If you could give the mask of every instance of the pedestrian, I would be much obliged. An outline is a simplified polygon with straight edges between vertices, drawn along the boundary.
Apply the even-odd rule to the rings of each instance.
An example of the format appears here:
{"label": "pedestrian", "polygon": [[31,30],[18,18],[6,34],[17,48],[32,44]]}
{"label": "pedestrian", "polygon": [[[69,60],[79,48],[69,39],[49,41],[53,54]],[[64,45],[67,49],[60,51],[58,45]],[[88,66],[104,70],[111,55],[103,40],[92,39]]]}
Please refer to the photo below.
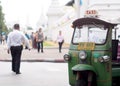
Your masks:
{"label": "pedestrian", "polygon": [[57,40],[59,47],[59,53],[61,53],[62,46],[64,42],[64,37],[62,35],[62,31],[59,31],[59,35],[57,36]]}
{"label": "pedestrian", "polygon": [[2,44],[2,35],[0,33],[0,44]]}
{"label": "pedestrian", "polygon": [[34,48],[34,38],[35,40],[34,36],[34,32],[32,32],[30,36],[32,48]]}
{"label": "pedestrian", "polygon": [[37,46],[36,37],[38,33],[38,32],[37,30],[34,34],[34,48],[37,49]]}
{"label": "pedestrian", "polygon": [[3,46],[5,43],[6,36],[4,35],[2,35],[2,40]]}
{"label": "pedestrian", "polygon": [[11,52],[12,60],[12,71],[16,73],[17,74],[22,74],[20,72],[20,68],[21,56],[23,48],[23,44],[24,42],[26,46],[27,44],[29,51],[30,49],[30,47],[29,42],[24,33],[20,32],[20,28],[19,24],[15,24],[14,26],[14,30],[8,34],[7,44],[8,48],[8,55],[10,51]]}
{"label": "pedestrian", "polygon": [[[25,36],[26,36],[29,41],[30,39],[30,38],[28,34],[27,33],[26,31]],[[27,45],[26,47],[25,45],[25,49],[28,49]]]}
{"label": "pedestrian", "polygon": [[41,48],[41,50],[42,54],[43,52],[43,46],[44,36],[42,30],[42,28],[40,28],[36,35],[37,48],[39,54]]}

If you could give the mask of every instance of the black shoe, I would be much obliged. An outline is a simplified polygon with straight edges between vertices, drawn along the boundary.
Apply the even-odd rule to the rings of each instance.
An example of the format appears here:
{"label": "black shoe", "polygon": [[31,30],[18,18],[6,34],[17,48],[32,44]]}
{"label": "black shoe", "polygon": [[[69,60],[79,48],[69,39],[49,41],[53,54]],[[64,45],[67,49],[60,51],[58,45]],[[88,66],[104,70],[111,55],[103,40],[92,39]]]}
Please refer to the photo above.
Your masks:
{"label": "black shoe", "polygon": [[16,72],[16,74],[22,74],[20,72]]}

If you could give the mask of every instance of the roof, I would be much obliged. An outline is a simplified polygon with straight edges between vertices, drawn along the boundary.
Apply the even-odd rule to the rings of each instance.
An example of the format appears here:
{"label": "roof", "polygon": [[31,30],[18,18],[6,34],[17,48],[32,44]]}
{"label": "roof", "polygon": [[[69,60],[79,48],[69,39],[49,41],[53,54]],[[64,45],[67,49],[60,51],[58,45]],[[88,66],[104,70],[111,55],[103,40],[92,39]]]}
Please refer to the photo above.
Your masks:
{"label": "roof", "polygon": [[83,25],[87,25],[94,24],[104,25],[105,28],[109,28],[110,27],[114,28],[114,27],[118,25],[116,24],[115,24],[102,20],[95,18],[80,18],[76,20],[73,22],[73,27],[78,27]]}

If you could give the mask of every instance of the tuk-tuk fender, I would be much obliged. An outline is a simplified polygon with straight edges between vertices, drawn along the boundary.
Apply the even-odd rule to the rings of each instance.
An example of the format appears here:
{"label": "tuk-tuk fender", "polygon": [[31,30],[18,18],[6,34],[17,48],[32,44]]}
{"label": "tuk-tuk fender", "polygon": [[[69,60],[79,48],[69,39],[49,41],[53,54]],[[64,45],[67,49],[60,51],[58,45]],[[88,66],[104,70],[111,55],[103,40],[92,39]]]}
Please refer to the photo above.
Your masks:
{"label": "tuk-tuk fender", "polygon": [[74,72],[81,71],[93,71],[97,76],[97,73],[95,69],[95,68],[92,67],[92,66],[84,64],[78,64],[72,67],[72,71],[76,71]]}

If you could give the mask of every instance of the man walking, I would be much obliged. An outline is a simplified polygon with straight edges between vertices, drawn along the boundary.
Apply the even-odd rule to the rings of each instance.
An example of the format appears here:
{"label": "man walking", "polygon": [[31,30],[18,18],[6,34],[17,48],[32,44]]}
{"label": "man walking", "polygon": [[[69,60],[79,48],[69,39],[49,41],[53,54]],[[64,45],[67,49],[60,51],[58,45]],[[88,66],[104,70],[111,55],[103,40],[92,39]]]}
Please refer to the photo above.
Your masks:
{"label": "man walking", "polygon": [[21,63],[20,59],[21,61],[21,56],[23,47],[23,43],[25,43],[25,44],[28,48],[30,51],[29,41],[28,40],[22,32],[20,32],[20,28],[19,24],[15,24],[14,26],[14,30],[8,34],[7,44],[8,48],[8,54],[10,50],[11,51],[12,61],[12,71],[16,73],[17,74],[21,74],[20,71],[20,61]]}
{"label": "man walking", "polygon": [[43,53],[43,46],[44,36],[42,30],[42,28],[40,28],[36,35],[37,48],[39,54],[39,52],[41,48],[41,53]]}

